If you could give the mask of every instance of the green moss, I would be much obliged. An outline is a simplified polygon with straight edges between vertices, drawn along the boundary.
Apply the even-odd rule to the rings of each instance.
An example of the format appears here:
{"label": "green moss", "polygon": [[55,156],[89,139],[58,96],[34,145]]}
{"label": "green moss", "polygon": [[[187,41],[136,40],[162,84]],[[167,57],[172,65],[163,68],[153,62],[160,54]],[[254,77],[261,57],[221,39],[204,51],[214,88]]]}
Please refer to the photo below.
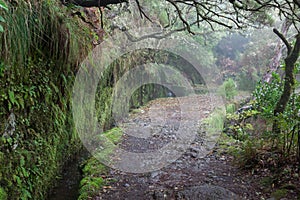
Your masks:
{"label": "green moss", "polygon": [[286,196],[288,191],[285,189],[279,189],[275,191],[270,195],[273,197],[277,200],[278,200]]}
{"label": "green moss", "polygon": [[271,187],[274,181],[273,177],[265,177],[261,179],[260,184],[264,187]]}
{"label": "green moss", "polygon": [[121,137],[123,134],[122,129],[118,128],[114,128],[112,129],[107,131],[103,133],[102,134],[109,139],[112,143],[116,144],[120,141]]}
{"label": "green moss", "polygon": [[77,199],[87,199],[98,193],[99,191],[102,187],[108,183],[108,181],[103,179],[101,176],[102,175],[106,173],[107,173],[107,167],[99,162],[95,157],[91,157],[93,158],[88,159],[84,165],[83,170],[82,168],[84,178],[83,178],[80,183],[79,198]]}
{"label": "green moss", "polygon": [[105,132],[100,136],[98,137],[101,137],[105,136],[109,141],[110,142],[114,144],[114,145],[109,145],[101,151],[95,155],[97,157],[92,157],[86,161],[83,165],[82,169],[83,173],[83,178],[80,183],[80,192],[79,190],[80,195],[78,199],[87,199],[96,195],[103,186],[108,184],[113,180],[107,180],[102,178],[102,176],[106,174],[108,170],[109,169],[98,160],[104,159],[110,156],[113,152],[115,148],[115,143],[116,144],[120,141],[122,134],[123,134],[121,129],[119,128],[114,128]]}
{"label": "green moss", "polygon": [[9,10],[5,16],[6,23],[5,32],[1,35],[0,76],[0,132],[3,132],[8,121],[7,117],[13,112],[16,117],[16,129],[12,137],[0,137],[1,185],[6,192],[8,199],[44,199],[48,191],[53,185],[63,163],[75,152],[80,148],[80,141],[73,127],[72,114],[69,106],[72,93],[72,89],[77,64],[91,47],[88,43],[89,39],[86,28],[81,25],[77,19],[71,18],[66,8],[62,6],[60,2],[53,0],[31,0],[27,1],[19,1],[14,4],[9,4]]}
{"label": "green moss", "polygon": [[82,171],[85,176],[89,175],[100,174],[105,173],[107,171],[107,167],[101,163],[94,157],[93,157],[89,159],[83,164],[83,166]]}

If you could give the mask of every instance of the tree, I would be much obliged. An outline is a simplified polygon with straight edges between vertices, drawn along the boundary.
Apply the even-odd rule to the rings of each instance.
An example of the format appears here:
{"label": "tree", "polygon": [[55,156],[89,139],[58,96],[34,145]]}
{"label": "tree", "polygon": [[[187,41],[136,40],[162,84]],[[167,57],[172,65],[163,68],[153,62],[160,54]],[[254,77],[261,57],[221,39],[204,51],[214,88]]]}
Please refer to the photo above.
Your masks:
{"label": "tree", "polygon": [[[176,25],[176,31],[181,31],[185,30],[194,35],[196,31],[195,26],[198,27],[201,25],[208,25],[213,31],[217,28],[241,29],[247,27],[259,27],[268,24],[272,21],[271,15],[276,15],[284,19],[284,22],[280,33],[277,29],[274,29],[274,33],[282,40],[286,47],[287,51],[287,55],[284,60],[285,66],[284,90],[274,110],[274,115],[275,117],[283,113],[290,98],[295,81],[294,72],[295,64],[299,58],[300,46],[300,0],[278,0],[274,1],[270,0],[231,0],[227,1],[221,0],[165,0],[164,2],[170,5],[167,10],[165,10],[168,16],[169,24],[165,27],[170,27],[172,30],[172,25]],[[98,7],[103,6],[105,7],[112,4],[124,3],[128,0],[69,0],[64,3],[72,3],[80,6],[87,7],[95,6]],[[270,66],[269,72],[277,71],[282,52],[282,48],[279,44],[276,49],[276,54]],[[293,27],[297,33],[295,37],[295,43],[293,46],[284,35],[290,27]],[[148,19],[151,20],[144,10],[140,0],[135,0],[140,13]],[[274,133],[279,133],[280,131],[276,119],[273,126]],[[270,72],[265,75],[266,83],[270,80]],[[178,28],[178,23],[180,23],[182,27]]]}
{"label": "tree", "polygon": [[277,122],[278,122],[277,117],[282,114],[284,112],[289,100],[292,93],[292,90],[295,84],[294,70],[295,66],[300,54],[300,32],[297,33],[296,37],[296,41],[293,47],[283,35],[278,30],[274,29],[274,33],[279,36],[286,46],[287,50],[287,55],[285,59],[284,58],[285,66],[285,74],[284,89],[279,101],[278,101],[274,110],[275,121],[274,121],[272,130],[275,135],[280,133],[280,128]]}
{"label": "tree", "polygon": [[[300,2],[299,0],[279,0],[275,1],[269,0],[252,0],[248,1],[244,0],[228,0],[230,1],[219,0],[165,0],[158,1],[169,5],[165,11],[169,17],[170,24],[175,24],[175,21],[179,21],[182,25],[182,28],[192,33],[193,33],[192,27],[205,24],[210,26],[213,29],[219,26],[232,29],[233,28],[258,27],[270,21],[270,15],[266,14],[267,12],[272,13],[276,13],[292,22],[295,28],[299,31],[297,26],[300,20],[299,12]],[[106,7],[110,5],[128,2],[128,0],[61,0],[65,3],[73,3],[73,4],[85,7],[99,7],[101,6]],[[135,0],[135,1],[142,16],[145,16],[150,19],[147,15],[142,6],[143,2],[140,0]],[[176,14],[174,15],[174,10]]]}

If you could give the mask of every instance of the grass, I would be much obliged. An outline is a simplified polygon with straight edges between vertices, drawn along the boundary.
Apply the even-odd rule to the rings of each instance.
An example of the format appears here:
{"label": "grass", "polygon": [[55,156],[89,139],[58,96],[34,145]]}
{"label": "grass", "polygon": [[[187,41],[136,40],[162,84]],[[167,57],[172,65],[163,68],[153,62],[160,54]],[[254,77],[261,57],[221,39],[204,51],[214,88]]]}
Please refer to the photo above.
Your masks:
{"label": "grass", "polygon": [[222,131],[224,127],[225,117],[225,113],[223,109],[219,108],[217,108],[211,113],[209,117],[204,120],[205,124],[209,125],[207,126],[208,130],[206,130],[210,133],[222,132],[220,131]]}

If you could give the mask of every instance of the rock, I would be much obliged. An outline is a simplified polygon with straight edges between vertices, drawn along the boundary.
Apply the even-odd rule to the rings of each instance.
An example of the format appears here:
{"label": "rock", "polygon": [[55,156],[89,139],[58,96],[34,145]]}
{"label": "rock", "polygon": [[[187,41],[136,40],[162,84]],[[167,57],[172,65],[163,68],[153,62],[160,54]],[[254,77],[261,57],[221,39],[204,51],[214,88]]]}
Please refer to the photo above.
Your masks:
{"label": "rock", "polygon": [[126,187],[130,187],[130,184],[126,183],[123,185]]}
{"label": "rock", "polygon": [[151,173],[151,178],[154,178],[159,175],[159,172],[155,171]]}
{"label": "rock", "polygon": [[223,156],[219,158],[219,160],[224,161],[227,159]]}
{"label": "rock", "polygon": [[191,157],[196,158],[197,158],[198,154],[199,153],[193,152],[190,153]]}
{"label": "rock", "polygon": [[217,186],[207,185],[206,183],[206,185],[190,187],[178,192],[176,195],[176,199],[194,200],[198,199],[205,200],[216,200],[214,199],[222,200],[226,200],[230,199],[231,200],[236,200],[240,199],[237,195],[230,191],[224,188]]}
{"label": "rock", "polygon": [[153,195],[153,199],[156,200],[165,200],[167,197],[166,191],[162,191],[164,190],[160,191],[154,191]]}
{"label": "rock", "polygon": [[200,149],[193,147],[192,147],[189,149],[193,152],[196,152],[197,153],[201,151]]}

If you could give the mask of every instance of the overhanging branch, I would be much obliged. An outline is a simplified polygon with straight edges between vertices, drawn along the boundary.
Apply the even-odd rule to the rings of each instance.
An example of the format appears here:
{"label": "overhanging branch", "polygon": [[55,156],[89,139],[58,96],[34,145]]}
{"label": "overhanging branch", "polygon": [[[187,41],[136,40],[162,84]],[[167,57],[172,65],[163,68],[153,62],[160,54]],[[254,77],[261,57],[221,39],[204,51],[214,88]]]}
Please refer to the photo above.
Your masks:
{"label": "overhanging branch", "polygon": [[284,36],[284,35],[279,32],[275,27],[273,30],[273,31],[284,43],[286,45],[288,53],[289,56],[290,52],[291,54],[292,48],[288,41],[287,40]]}
{"label": "overhanging branch", "polygon": [[84,7],[105,7],[109,5],[116,4],[118,4],[128,2],[128,0],[63,0],[63,2],[69,4],[67,3],[72,3],[72,4]]}

